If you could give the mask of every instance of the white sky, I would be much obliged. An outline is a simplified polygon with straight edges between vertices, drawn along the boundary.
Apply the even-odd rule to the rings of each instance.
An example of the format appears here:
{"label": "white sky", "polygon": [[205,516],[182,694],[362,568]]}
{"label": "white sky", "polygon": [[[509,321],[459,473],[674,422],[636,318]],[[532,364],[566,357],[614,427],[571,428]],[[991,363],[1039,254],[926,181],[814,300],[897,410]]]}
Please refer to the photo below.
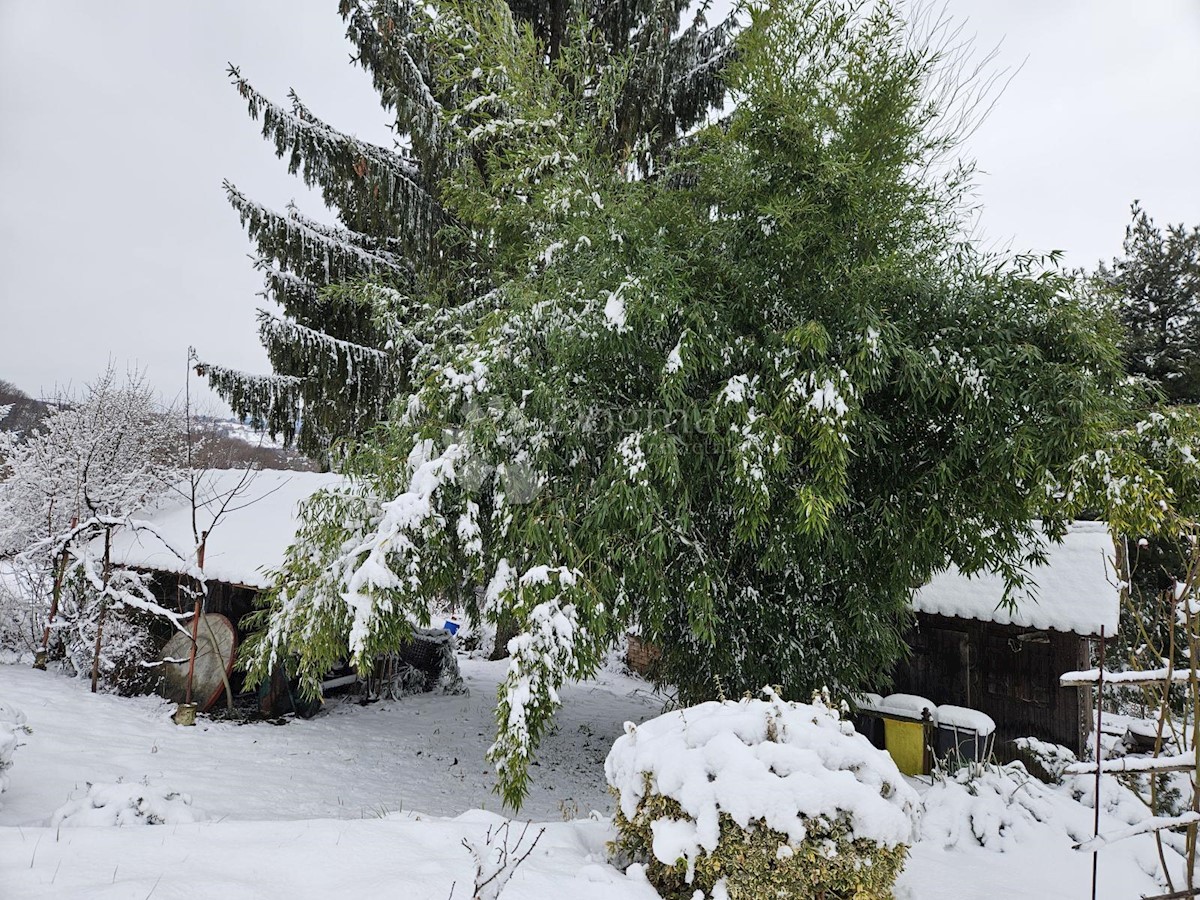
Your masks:
{"label": "white sky", "polygon": [[[388,143],[385,120],[364,73],[351,66],[335,0],[207,0],[189,3],[142,0],[0,0],[0,376],[34,395],[93,378],[111,357],[119,366],[140,366],[168,399],[182,391],[189,343],[205,358],[248,371],[269,371],[253,320],[262,281],[249,265],[250,245],[220,187],[227,177],[256,200],[280,208],[294,197],[307,213],[321,215],[320,202],[276,160],[223,71],[233,61],[259,89],[282,102],[292,86],[318,115],[369,140]],[[965,151],[979,162],[980,238],[990,247],[1066,252],[1068,265],[1090,267],[1119,253],[1130,202],[1137,197],[1158,221],[1200,224],[1200,2],[1189,0],[945,0],[947,12],[965,23],[982,51],[1000,44],[997,68],[1021,68]]]}

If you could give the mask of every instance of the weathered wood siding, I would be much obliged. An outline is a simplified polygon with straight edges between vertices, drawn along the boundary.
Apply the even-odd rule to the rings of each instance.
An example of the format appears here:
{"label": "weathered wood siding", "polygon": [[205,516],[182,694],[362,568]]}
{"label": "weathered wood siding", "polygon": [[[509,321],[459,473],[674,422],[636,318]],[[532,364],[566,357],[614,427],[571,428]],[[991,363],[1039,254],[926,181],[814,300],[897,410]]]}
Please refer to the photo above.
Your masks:
{"label": "weathered wood siding", "polygon": [[1079,754],[1087,738],[1090,700],[1082,689],[1058,687],[1061,673],[1088,667],[1088,640],[1073,634],[1037,630],[919,613],[917,624],[908,638],[913,655],[895,671],[894,691],[920,695],[937,704],[953,704],[981,710],[991,716],[997,724],[996,755],[1003,761],[1013,758],[1012,739],[1031,736],[1067,746]]}
{"label": "weathered wood siding", "polygon": [[[256,589],[222,582],[210,581],[204,611],[226,616],[237,630],[240,642],[246,635],[241,619],[255,609]],[[157,601],[167,608],[189,613],[192,608],[191,601],[182,601],[179,587],[180,577],[173,574],[158,572],[149,585]]]}

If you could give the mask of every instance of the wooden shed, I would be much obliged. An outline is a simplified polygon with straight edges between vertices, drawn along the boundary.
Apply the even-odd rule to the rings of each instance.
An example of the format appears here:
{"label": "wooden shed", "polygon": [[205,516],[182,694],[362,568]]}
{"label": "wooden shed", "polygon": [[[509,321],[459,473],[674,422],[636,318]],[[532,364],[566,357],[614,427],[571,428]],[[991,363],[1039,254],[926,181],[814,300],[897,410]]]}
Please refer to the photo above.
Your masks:
{"label": "wooden shed", "polygon": [[153,529],[121,530],[114,538],[112,552],[114,563],[155,573],[154,590],[163,605],[178,609],[179,582],[190,583],[189,573],[198,563],[195,532],[205,532],[203,568],[207,586],[205,612],[224,614],[244,638],[240,620],[254,608],[256,595],[272,584],[266,572],[282,566],[287,548],[294,542],[300,504],[320,490],[343,483],[342,476],[302,471],[229,469],[207,471],[196,476],[194,512],[190,479],[174,485],[153,507],[139,512],[136,518],[148,523]]}
{"label": "wooden shed", "polygon": [[997,574],[966,577],[952,568],[938,575],[915,595],[916,624],[909,636],[911,657],[894,672],[895,691],[926,697],[936,704],[950,704],[980,710],[996,721],[995,752],[1001,762],[1014,757],[1013,739],[1027,735],[1066,746],[1078,754],[1084,751],[1093,721],[1091,691],[1058,686],[1061,673],[1090,667],[1096,640],[1116,635],[1120,604],[1112,563],[1113,543],[1105,523],[1075,522],[1062,544],[1048,544],[1046,564],[1033,569],[1030,587],[1013,595],[1013,608],[1003,605],[1004,583]]}

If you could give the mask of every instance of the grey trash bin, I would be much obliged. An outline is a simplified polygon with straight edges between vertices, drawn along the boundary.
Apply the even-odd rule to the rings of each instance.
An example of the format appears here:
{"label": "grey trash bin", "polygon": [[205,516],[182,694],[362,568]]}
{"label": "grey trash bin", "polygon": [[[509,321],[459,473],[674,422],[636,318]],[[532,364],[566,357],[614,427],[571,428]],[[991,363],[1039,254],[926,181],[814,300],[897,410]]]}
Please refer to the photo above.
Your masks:
{"label": "grey trash bin", "polygon": [[980,711],[951,705],[944,705],[937,708],[936,725],[934,737],[934,753],[939,760],[960,760],[972,762],[984,762],[990,757],[996,728],[994,720]]}

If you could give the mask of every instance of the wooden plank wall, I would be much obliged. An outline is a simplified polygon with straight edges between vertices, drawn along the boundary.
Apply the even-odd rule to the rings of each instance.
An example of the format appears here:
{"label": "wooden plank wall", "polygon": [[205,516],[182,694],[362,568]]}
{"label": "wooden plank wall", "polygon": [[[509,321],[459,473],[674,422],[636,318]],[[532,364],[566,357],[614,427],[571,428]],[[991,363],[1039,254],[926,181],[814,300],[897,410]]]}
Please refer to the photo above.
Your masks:
{"label": "wooden plank wall", "polygon": [[1059,674],[1088,666],[1088,640],[1078,636],[919,613],[917,625],[908,636],[913,655],[895,671],[894,691],[922,695],[936,704],[953,704],[981,710],[993,718],[997,723],[996,755],[1002,762],[1014,757],[1011,741],[1017,737],[1032,736],[1065,746],[1079,754],[1087,738],[1090,704],[1079,689],[1058,687]]}
{"label": "wooden plank wall", "polygon": [[[257,592],[250,588],[222,582],[210,581],[208,585],[208,595],[206,603],[206,611],[226,616],[238,631],[239,642],[245,638],[245,630],[241,623],[242,618],[255,609],[254,602]],[[159,603],[169,609],[180,610],[178,587],[179,575],[158,572],[151,583],[151,589]],[[191,608],[189,605],[184,611],[190,612]]]}

